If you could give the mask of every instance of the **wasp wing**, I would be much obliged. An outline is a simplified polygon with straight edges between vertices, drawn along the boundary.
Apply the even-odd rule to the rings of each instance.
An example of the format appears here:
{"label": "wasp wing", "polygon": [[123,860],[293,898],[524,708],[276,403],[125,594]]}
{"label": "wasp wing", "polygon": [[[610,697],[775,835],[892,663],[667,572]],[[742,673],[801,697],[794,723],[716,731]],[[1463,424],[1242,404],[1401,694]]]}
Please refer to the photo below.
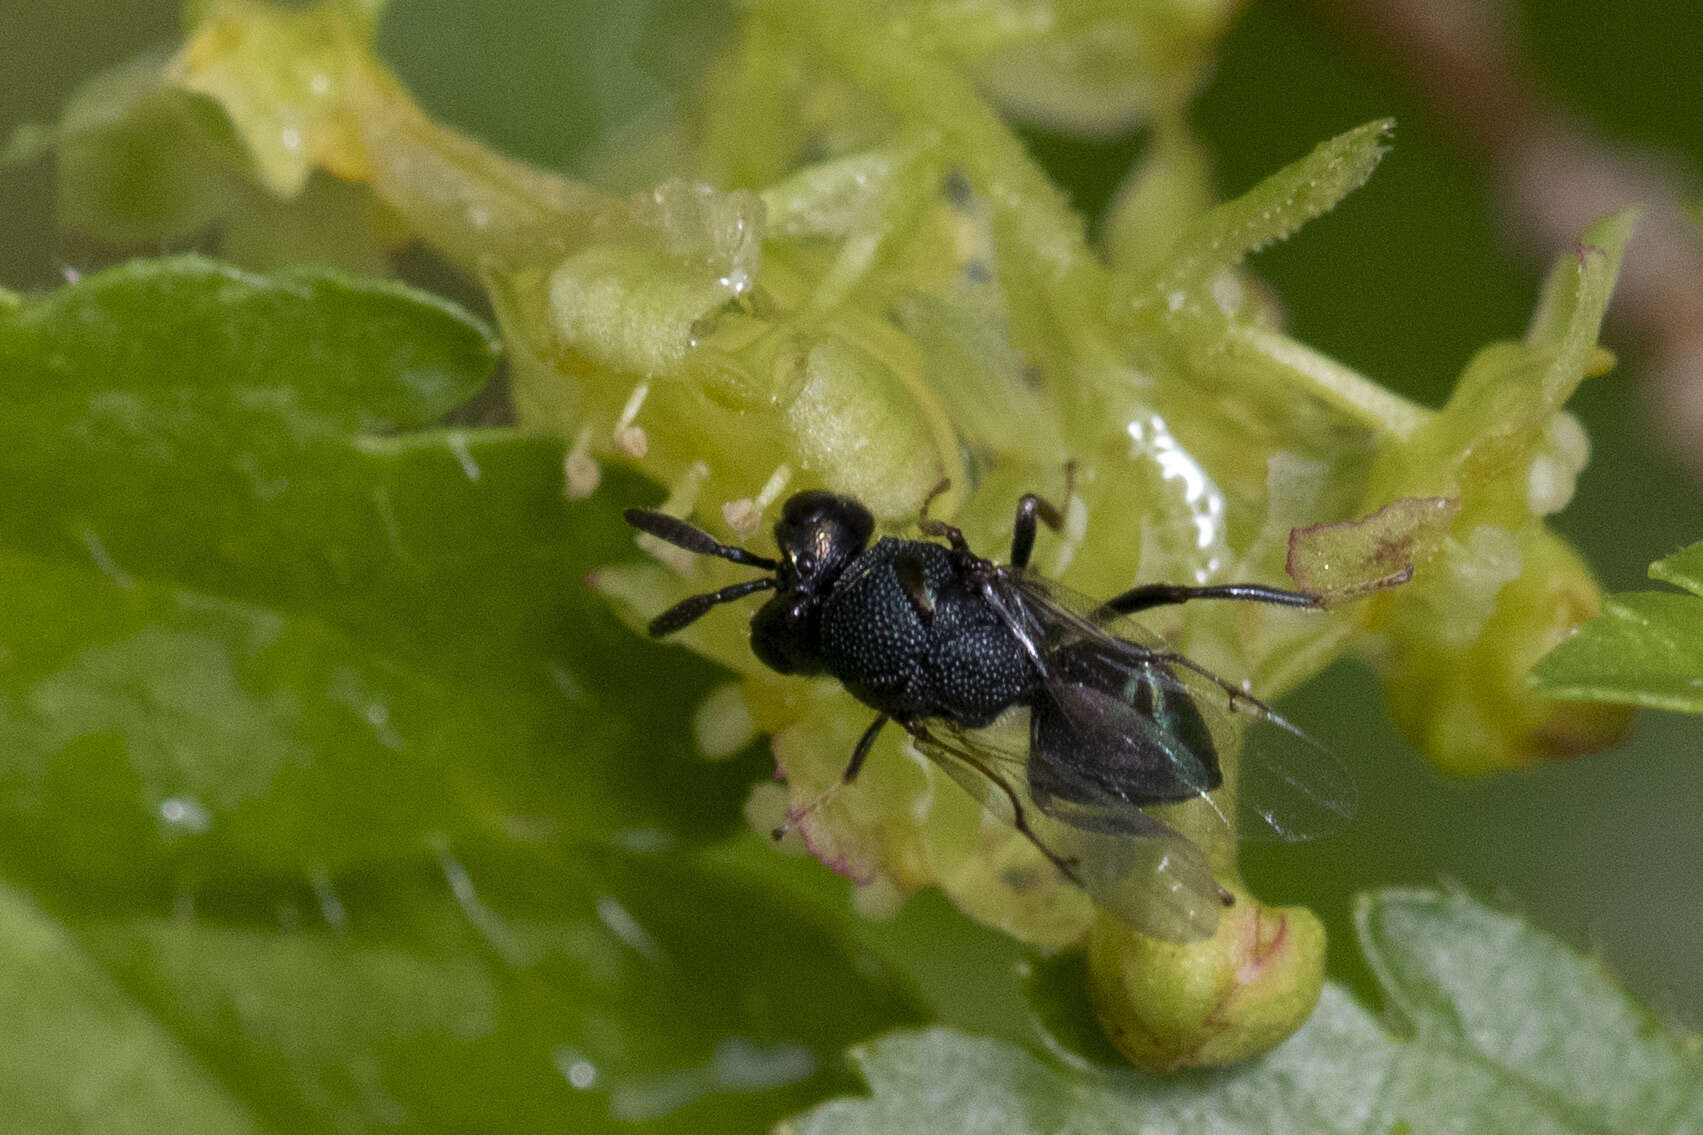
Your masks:
{"label": "wasp wing", "polygon": [[1029,787],[1030,762],[1024,712],[1019,709],[991,727],[970,730],[935,718],[912,726],[912,743],[992,814],[1024,835],[1072,882],[1086,890],[1098,906],[1151,937],[1176,942],[1194,941],[1210,936],[1217,926],[1225,897],[1201,848],[1161,821],[1122,800],[1071,801],[1054,808],[1040,802]]}
{"label": "wasp wing", "polygon": [[1044,809],[1050,796],[1073,801],[1122,799],[1138,807],[1202,797],[1219,809],[1214,795],[1224,783],[1218,751],[1239,744],[1236,834],[1243,838],[1305,839],[1338,829],[1353,815],[1356,797],[1353,781],[1329,751],[1255,697],[1173,650],[1129,617],[1098,618],[1098,604],[1040,576],[1012,572],[996,590],[995,605],[1030,648],[1047,679],[1035,718],[1030,781]]}

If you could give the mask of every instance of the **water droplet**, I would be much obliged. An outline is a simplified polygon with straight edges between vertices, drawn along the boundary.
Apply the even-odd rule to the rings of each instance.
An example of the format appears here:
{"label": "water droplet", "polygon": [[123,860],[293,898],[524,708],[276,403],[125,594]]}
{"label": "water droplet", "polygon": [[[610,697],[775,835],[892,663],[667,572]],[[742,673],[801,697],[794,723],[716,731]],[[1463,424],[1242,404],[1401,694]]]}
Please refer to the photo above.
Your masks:
{"label": "water droplet", "polygon": [[345,930],[347,923],[347,911],[333,889],[329,875],[323,866],[315,868],[312,874],[311,885],[320,909],[321,916],[328,925],[338,931]]}
{"label": "water droplet", "polygon": [[596,912],[599,919],[618,939],[653,964],[661,964],[664,959],[661,951],[654,940],[632,915],[614,897],[602,896],[596,900]]}
{"label": "water droplet", "polygon": [[585,691],[583,686],[571,671],[558,663],[551,662],[548,667],[550,678],[559,691],[571,702],[580,703],[585,700]]}
{"label": "water droplet", "polygon": [[467,869],[450,851],[447,838],[440,834],[433,837],[431,842],[442,872],[458,904],[471,925],[504,961],[517,969],[530,962],[523,943],[503,919],[482,901]]}
{"label": "water droplet", "polygon": [[564,1047],[555,1050],[553,1054],[553,1063],[557,1070],[572,1087],[578,1090],[588,1090],[597,1086],[599,1078],[598,1068],[586,1056],[575,1049]]}
{"label": "water droplet", "polygon": [[482,472],[470,450],[466,433],[457,429],[446,433],[446,443],[469,481],[479,481]]}
{"label": "water droplet", "polygon": [[211,817],[207,809],[194,799],[174,796],[163,800],[158,807],[159,816],[166,823],[172,826],[194,834],[205,832],[210,827]]}
{"label": "water droplet", "polygon": [[101,572],[106,575],[122,588],[129,589],[135,586],[135,579],[121,569],[111,557],[93,529],[85,528],[81,532],[82,539],[91,557]]}

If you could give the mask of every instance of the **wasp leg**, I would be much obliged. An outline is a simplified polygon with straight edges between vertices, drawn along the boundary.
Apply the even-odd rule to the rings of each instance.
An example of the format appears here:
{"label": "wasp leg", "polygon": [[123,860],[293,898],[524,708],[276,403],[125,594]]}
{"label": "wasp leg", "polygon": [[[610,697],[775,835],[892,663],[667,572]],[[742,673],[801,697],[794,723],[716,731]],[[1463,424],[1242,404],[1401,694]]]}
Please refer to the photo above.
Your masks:
{"label": "wasp leg", "polygon": [[1008,786],[1000,782],[996,782],[1001,790],[1006,793],[1013,807],[1013,827],[1050,861],[1068,881],[1080,888],[1086,889],[1086,884],[1078,871],[1079,861],[1074,857],[1062,857],[1045,844],[1029,824],[1022,804]]}
{"label": "wasp leg", "polygon": [[919,515],[919,528],[925,535],[940,539],[945,539],[956,552],[965,555],[973,555],[960,529],[945,522],[933,519],[928,515],[930,506],[936,498],[945,493],[950,487],[950,479],[942,479],[930,492],[922,504]]}
{"label": "wasp leg", "polygon": [[1061,856],[1046,844],[1029,823],[1023,801],[1011,785],[980,761],[962,753],[955,753],[956,758],[979,773],[1005,797],[1012,811],[1011,823],[1014,829],[1031,843],[1072,884],[1085,889],[1085,882],[1078,871],[1079,859]]}
{"label": "wasp leg", "polygon": [[[1036,525],[1037,518],[1056,533],[1062,530],[1064,519],[1062,511],[1047,500],[1034,493],[1027,493],[1019,500],[1014,525],[1013,539],[1009,561],[1010,566],[1020,569],[1028,567],[1037,530]],[[1065,465],[1065,500],[1067,507],[1074,492],[1076,461],[1070,460]]]}
{"label": "wasp leg", "polygon": [[1015,517],[1013,538],[1009,560],[1011,566],[1020,569],[1026,568],[1029,563],[1037,533],[1037,519],[1055,533],[1061,530],[1064,518],[1060,510],[1050,502],[1034,493],[1027,493],[1019,501]]}
{"label": "wasp leg", "polygon": [[870,725],[861,736],[854,748],[852,756],[840,779],[840,784],[849,784],[856,778],[883,727],[891,720],[888,714],[880,714]]}
{"label": "wasp leg", "polygon": [[1324,605],[1321,597],[1309,593],[1284,590],[1256,584],[1235,584],[1198,587],[1174,584],[1150,584],[1136,587],[1105,601],[1091,613],[1090,618],[1097,623],[1107,622],[1119,616],[1160,606],[1180,604],[1197,599],[1222,599],[1252,601],[1305,609],[1320,609]]}
{"label": "wasp leg", "polygon": [[790,811],[784,821],[770,832],[771,837],[778,842],[834,796],[843,787],[851,783],[858,774],[881,730],[891,720],[888,714],[880,714],[864,732],[855,746],[849,763],[839,779],[801,809]]}

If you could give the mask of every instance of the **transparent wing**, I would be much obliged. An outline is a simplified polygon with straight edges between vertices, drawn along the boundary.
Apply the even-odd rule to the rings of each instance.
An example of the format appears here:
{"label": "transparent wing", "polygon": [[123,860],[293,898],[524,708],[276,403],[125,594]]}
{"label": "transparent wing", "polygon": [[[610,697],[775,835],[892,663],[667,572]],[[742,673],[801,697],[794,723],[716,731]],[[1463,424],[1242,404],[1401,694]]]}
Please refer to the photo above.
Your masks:
{"label": "transparent wing", "polygon": [[1099,906],[1149,936],[1176,942],[1195,941],[1212,935],[1226,900],[1201,848],[1169,826],[1126,801],[1112,798],[1095,801],[1041,801],[1029,790],[1028,715],[1020,710],[988,728],[969,730],[935,719],[914,726],[911,736],[916,746],[988,810],[1024,835],[1070,880],[1085,889]]}
{"label": "transparent wing", "polygon": [[1172,650],[1130,617],[1096,621],[1097,603],[1039,576],[1013,573],[996,597],[996,606],[1031,647],[1047,677],[1043,700],[1038,705],[1029,778],[1045,809],[1048,796],[1094,804],[1120,799],[1141,807],[1204,797],[1228,827],[1219,799],[1223,778],[1218,752],[1239,744],[1236,833],[1240,838],[1300,840],[1337,830],[1352,816],[1357,798],[1352,780],[1331,753],[1260,700]]}

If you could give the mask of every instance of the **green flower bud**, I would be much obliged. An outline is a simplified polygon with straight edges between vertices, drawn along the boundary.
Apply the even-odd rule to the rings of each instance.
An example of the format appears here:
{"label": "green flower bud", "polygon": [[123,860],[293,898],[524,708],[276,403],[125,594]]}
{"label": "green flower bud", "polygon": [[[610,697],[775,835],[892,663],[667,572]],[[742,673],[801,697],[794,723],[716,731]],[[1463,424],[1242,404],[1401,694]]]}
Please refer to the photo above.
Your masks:
{"label": "green flower bud", "polygon": [[1303,907],[1266,908],[1239,886],[1232,888],[1236,902],[1226,910],[1213,937],[1181,946],[1144,937],[1114,919],[1101,917],[1088,939],[1089,986],[1097,1017],[1110,1041],[1135,1064],[1158,1070],[1222,1065],[1259,1056],[1292,1034],[1310,1016],[1323,987],[1325,932],[1317,917]]}
{"label": "green flower bud", "polygon": [[1440,609],[1418,594],[1398,599],[1389,629],[1392,645],[1387,680],[1393,717],[1409,738],[1449,771],[1468,774],[1529,765],[1543,758],[1581,755],[1609,746],[1624,734],[1632,712],[1628,707],[1599,703],[1561,701],[1533,693],[1524,682],[1531,667],[1575,627],[1601,611],[1601,590],[1577,552],[1548,530],[1534,529],[1520,542],[1499,534],[1474,533],[1480,556],[1456,555],[1454,571],[1461,584],[1446,591],[1454,611]]}

